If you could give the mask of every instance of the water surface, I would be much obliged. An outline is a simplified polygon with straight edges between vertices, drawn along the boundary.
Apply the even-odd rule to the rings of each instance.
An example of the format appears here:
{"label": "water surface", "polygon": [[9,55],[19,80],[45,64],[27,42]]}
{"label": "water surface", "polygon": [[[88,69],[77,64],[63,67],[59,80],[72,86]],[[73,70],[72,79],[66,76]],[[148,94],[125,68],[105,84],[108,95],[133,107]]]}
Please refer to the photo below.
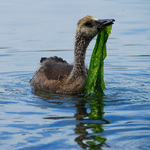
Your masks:
{"label": "water surface", "polygon": [[[74,1],[64,0],[59,2],[46,0],[42,1],[38,0],[21,0],[0,1],[0,16],[1,20],[0,27],[0,105],[0,149],[5,150],[30,150],[69,149],[73,150],[78,149],[133,150],[150,149],[150,59],[150,8],[150,2],[146,0],[120,1],[103,0],[85,1]],[[44,57],[57,55],[65,59],[71,64],[73,61],[73,47],[77,20],[87,15],[92,15],[98,18],[113,18],[116,20],[107,43],[107,50],[108,54],[105,63],[105,80],[106,88],[104,97],[94,98],[86,98],[78,95],[74,95],[55,94],[32,89],[29,84],[29,81],[38,67],[40,58]],[[95,38],[88,47],[86,58],[86,63],[88,67],[95,40]]]}

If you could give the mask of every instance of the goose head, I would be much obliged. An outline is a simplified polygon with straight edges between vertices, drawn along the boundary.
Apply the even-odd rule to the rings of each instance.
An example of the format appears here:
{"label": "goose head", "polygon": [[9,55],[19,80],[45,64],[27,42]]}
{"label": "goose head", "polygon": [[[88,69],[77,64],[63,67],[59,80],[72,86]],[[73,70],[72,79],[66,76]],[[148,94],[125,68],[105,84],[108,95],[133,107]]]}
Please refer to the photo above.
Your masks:
{"label": "goose head", "polygon": [[98,19],[92,16],[87,16],[85,17],[80,20],[79,21],[77,25],[77,27],[76,34],[77,34],[87,39],[91,40],[98,34],[99,30],[100,30],[105,27],[114,23],[115,20],[113,19]]}

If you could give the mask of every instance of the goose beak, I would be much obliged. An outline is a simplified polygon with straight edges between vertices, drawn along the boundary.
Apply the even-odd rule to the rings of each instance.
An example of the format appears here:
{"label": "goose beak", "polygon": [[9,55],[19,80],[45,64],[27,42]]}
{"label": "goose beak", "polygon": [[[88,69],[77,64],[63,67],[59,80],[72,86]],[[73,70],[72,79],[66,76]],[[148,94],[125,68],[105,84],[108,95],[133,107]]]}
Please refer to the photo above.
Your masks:
{"label": "goose beak", "polygon": [[112,24],[113,24],[115,20],[113,19],[100,19],[96,21],[97,25],[97,28],[100,29]]}

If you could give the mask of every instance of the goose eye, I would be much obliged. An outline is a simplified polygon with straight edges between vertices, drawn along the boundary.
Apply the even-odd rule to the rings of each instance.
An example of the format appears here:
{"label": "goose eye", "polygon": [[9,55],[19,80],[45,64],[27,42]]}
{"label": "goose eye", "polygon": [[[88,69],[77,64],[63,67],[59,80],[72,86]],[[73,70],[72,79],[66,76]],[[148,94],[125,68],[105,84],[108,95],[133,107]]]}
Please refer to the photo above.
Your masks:
{"label": "goose eye", "polygon": [[86,21],[85,26],[89,27],[93,27],[92,23],[91,22],[87,22]]}

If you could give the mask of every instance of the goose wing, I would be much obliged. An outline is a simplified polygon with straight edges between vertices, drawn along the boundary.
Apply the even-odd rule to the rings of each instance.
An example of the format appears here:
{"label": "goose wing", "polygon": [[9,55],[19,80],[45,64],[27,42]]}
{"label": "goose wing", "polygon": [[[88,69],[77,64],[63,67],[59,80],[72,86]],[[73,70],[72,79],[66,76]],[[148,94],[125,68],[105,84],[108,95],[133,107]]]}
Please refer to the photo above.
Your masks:
{"label": "goose wing", "polygon": [[61,58],[54,56],[56,57],[45,58],[41,58],[41,61],[40,61],[42,65],[43,69],[44,67],[44,72],[48,80],[59,80],[61,81],[64,77],[69,76],[71,71],[73,67],[73,65],[68,64],[66,61]]}

